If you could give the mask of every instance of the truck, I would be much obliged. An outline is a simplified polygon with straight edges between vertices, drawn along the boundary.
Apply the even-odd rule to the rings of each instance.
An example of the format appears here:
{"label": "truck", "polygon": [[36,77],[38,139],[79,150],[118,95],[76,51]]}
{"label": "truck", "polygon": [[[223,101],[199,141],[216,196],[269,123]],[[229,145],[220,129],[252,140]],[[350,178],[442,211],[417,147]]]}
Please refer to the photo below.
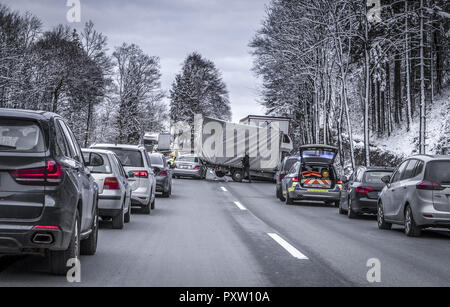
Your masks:
{"label": "truck", "polygon": [[144,134],[143,143],[148,152],[150,152],[157,151],[162,153],[165,154],[169,153],[171,149],[171,134],[169,133],[160,133],[148,132]]}
{"label": "truck", "polygon": [[283,156],[289,153],[293,142],[290,142],[290,146],[284,142],[286,139],[291,140],[279,128],[279,124],[274,120],[269,127],[263,127],[251,124],[237,124],[207,117],[203,117],[195,119],[195,153],[209,168],[213,168],[217,177],[231,176],[234,181],[239,182],[243,181],[243,169],[242,160],[246,153],[250,156],[250,174],[252,178],[274,180],[279,163]]}
{"label": "truck", "polygon": [[171,134],[169,133],[160,133],[158,137],[158,146],[157,148],[158,152],[163,153],[161,154],[166,154],[170,153],[171,149]]}

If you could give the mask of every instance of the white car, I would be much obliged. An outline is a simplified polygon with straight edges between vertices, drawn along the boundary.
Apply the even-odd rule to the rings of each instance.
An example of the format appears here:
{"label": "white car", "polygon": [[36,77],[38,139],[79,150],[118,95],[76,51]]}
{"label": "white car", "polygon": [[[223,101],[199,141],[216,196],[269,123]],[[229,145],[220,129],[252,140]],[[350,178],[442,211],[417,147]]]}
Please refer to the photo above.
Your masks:
{"label": "white car", "polygon": [[128,181],[128,177],[134,177],[133,173],[127,174],[114,152],[103,150],[83,149],[82,151],[86,165],[89,169],[99,189],[98,196],[98,200],[99,216],[103,219],[108,218],[112,218],[112,227],[115,229],[122,229],[125,223],[129,223],[131,218],[131,187]]}
{"label": "white car", "polygon": [[112,144],[95,144],[90,147],[92,149],[102,149],[111,151],[115,153],[119,159],[126,172],[131,172],[134,174],[134,178],[127,178],[131,185],[132,191],[131,202],[132,206],[137,206],[141,208],[144,214],[150,214],[151,210],[155,209],[156,189],[156,181],[155,177],[148,154],[144,146]]}

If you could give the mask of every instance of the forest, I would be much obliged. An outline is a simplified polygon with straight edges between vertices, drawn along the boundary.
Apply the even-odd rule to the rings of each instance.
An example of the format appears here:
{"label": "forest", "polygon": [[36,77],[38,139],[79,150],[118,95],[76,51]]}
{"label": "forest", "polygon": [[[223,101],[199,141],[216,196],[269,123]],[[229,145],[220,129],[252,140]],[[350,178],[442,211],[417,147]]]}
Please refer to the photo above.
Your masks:
{"label": "forest", "polygon": [[[87,22],[80,33],[66,25],[58,25],[49,31],[43,31],[42,20],[28,13],[22,14],[0,4],[0,108],[13,108],[51,111],[59,114],[65,118],[82,146],[87,146],[96,142],[110,142],[132,144],[140,143],[145,132],[161,132],[170,130],[170,120],[181,121],[189,121],[190,116],[195,113],[226,119],[231,119],[231,113],[227,88],[213,62],[194,52],[187,56],[180,73],[176,77],[169,95],[161,86],[161,70],[159,57],[146,54],[138,45],[125,43],[110,50],[106,36],[96,30],[92,21]],[[170,97],[170,105],[163,100]]]}
{"label": "forest", "polygon": [[[448,130],[438,138],[428,128],[427,114],[435,107],[435,103],[447,90],[449,78],[449,25],[448,2],[444,0],[384,0],[373,6],[378,1],[332,0],[273,0],[267,10],[267,15],[262,25],[250,43],[251,51],[254,57],[254,71],[262,79],[261,102],[267,109],[268,114],[292,117],[296,144],[319,143],[337,145],[340,151],[341,165],[354,168],[356,164],[371,165],[384,162],[373,143],[383,140],[388,144],[392,134],[403,133],[405,137],[411,133],[415,133],[413,141],[405,146],[405,153],[438,153],[448,142]],[[441,126],[447,125],[444,116]],[[415,126],[417,122],[419,127],[416,132]]]}

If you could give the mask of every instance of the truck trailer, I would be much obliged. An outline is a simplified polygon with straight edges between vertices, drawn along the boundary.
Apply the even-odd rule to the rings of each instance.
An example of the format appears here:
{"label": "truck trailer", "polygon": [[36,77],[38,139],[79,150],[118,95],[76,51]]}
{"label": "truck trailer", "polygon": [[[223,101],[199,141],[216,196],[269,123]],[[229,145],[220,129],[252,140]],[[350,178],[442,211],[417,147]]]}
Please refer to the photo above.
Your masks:
{"label": "truck trailer", "polygon": [[197,117],[195,121],[195,153],[207,166],[214,169],[217,177],[231,176],[234,181],[241,182],[243,179],[243,169],[242,160],[247,152],[250,159],[250,174],[252,178],[273,180],[280,160],[286,152],[283,149],[283,141],[285,134],[279,129],[279,125],[275,122],[269,127],[261,127],[254,125],[229,123],[224,121],[207,117]]}

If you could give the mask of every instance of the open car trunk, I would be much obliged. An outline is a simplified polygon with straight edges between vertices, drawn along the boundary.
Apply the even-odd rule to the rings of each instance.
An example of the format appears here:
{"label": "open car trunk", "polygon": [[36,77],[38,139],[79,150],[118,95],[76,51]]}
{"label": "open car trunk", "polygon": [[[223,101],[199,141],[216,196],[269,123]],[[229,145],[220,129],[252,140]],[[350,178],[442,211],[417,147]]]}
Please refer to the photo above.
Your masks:
{"label": "open car trunk", "polygon": [[303,188],[333,189],[337,182],[336,174],[332,165],[324,164],[316,164],[304,163],[300,171],[300,183]]}

